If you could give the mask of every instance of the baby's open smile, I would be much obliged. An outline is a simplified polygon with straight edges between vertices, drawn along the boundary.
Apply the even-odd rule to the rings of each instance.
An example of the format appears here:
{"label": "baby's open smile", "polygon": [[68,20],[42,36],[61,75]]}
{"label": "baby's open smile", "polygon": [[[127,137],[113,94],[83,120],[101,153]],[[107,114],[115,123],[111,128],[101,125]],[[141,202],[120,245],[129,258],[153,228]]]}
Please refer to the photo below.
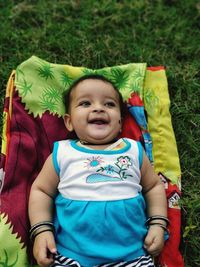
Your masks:
{"label": "baby's open smile", "polygon": [[109,123],[108,119],[106,119],[101,117],[97,117],[95,118],[89,119],[88,123],[93,124],[101,125],[108,124]]}

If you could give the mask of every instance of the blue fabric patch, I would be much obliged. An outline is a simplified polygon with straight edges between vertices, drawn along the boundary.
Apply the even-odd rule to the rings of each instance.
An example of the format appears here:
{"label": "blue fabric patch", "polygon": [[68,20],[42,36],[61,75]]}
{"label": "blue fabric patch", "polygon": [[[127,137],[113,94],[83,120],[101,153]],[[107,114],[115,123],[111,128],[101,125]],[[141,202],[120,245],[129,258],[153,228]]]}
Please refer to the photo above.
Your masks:
{"label": "blue fabric patch", "polygon": [[139,154],[139,165],[140,169],[141,169],[143,161],[143,148],[140,142],[137,142]]}
{"label": "blue fabric patch", "polygon": [[54,144],[52,156],[53,160],[53,164],[56,172],[59,177],[60,171],[60,170],[57,159],[57,155],[59,143],[57,142],[54,143]]}

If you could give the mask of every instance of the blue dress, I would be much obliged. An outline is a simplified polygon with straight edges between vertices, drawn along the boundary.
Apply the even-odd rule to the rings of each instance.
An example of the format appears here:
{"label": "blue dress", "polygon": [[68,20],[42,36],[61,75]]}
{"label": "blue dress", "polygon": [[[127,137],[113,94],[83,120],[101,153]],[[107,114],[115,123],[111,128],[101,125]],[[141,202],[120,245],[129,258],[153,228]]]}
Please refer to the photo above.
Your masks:
{"label": "blue dress", "polygon": [[83,266],[89,267],[109,262],[113,262],[121,260],[126,261],[131,261],[136,258],[147,254],[143,246],[144,239],[147,233],[145,224],[146,220],[146,205],[141,191],[140,178],[140,170],[142,163],[142,148],[140,144],[132,140],[124,138],[120,140],[112,150],[95,150],[79,146],[77,140],[67,140],[56,142],[54,146],[53,155],[53,162],[60,179],[58,187],[58,194],[55,200],[55,233],[57,248],[62,255],[75,259]]}

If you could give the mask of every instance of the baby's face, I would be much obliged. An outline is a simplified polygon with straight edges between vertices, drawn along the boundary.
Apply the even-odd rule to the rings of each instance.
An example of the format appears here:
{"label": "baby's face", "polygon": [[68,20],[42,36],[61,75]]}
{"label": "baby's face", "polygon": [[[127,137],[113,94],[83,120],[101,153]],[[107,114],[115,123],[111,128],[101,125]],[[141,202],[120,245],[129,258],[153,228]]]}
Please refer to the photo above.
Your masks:
{"label": "baby's face", "polygon": [[66,114],[64,118],[65,124],[69,131],[75,131],[77,135],[80,140],[95,144],[104,144],[111,141],[118,136],[121,128],[121,117],[119,101],[119,97],[117,93],[111,84],[101,80],[93,79],[89,79],[82,81],[72,90],[71,94],[71,98],[70,109],[69,114]]}

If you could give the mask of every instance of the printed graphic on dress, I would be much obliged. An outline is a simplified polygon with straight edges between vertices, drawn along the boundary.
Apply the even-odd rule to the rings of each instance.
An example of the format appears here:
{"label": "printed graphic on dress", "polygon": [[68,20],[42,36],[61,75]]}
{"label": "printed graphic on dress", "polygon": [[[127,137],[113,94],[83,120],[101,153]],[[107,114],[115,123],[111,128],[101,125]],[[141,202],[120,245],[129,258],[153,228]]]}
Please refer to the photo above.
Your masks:
{"label": "printed graphic on dress", "polygon": [[130,157],[126,156],[122,156],[118,157],[116,162],[112,165],[109,164],[107,165],[102,166],[102,163],[104,163],[104,160],[100,157],[95,157],[93,156],[92,158],[88,158],[85,166],[88,168],[96,168],[96,170],[94,170],[94,173],[89,175],[86,180],[87,183],[109,182],[112,181],[117,182],[125,180],[129,177],[132,177],[132,175],[128,173],[128,170],[132,164]]}
{"label": "printed graphic on dress", "polygon": [[102,164],[104,161],[102,158],[103,157],[97,156],[96,157],[94,156],[86,159],[88,160],[84,162],[85,164],[84,168],[85,167],[89,168],[88,169],[96,167]]}

